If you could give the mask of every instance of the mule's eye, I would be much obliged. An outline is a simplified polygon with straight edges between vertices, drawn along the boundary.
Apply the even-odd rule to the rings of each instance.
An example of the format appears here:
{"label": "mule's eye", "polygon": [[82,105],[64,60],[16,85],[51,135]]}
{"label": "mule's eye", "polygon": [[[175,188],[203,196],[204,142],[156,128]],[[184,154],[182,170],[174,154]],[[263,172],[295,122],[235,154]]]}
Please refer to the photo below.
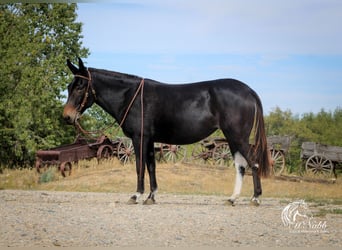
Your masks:
{"label": "mule's eye", "polygon": [[75,85],[77,91],[80,91],[84,89],[85,85],[82,80],[80,80],[76,83],[76,87]]}

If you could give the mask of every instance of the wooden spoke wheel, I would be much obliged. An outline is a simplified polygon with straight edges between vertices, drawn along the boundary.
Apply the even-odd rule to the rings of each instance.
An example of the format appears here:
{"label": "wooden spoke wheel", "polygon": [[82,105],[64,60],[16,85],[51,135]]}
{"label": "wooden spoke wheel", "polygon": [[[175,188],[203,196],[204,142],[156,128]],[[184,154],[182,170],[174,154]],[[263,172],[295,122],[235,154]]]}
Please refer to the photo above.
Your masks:
{"label": "wooden spoke wheel", "polygon": [[285,156],[283,152],[279,150],[273,149],[271,149],[270,152],[271,152],[271,156],[273,163],[273,171],[274,175],[278,176],[281,175],[285,168]]}
{"label": "wooden spoke wheel", "polygon": [[212,156],[212,157],[216,165],[225,166],[229,166],[230,163],[233,158],[228,144],[227,143],[223,143],[218,145],[213,149]]}
{"label": "wooden spoke wheel", "polygon": [[155,142],[154,147],[155,160],[159,162],[166,162],[166,161],[163,156],[163,147],[167,147],[167,144],[157,143],[156,144]]}
{"label": "wooden spoke wheel", "polygon": [[212,150],[210,150],[205,147],[200,143],[195,143],[191,155],[191,161],[192,163],[202,165],[207,164],[211,164],[213,163],[212,154]]}
{"label": "wooden spoke wheel", "polygon": [[161,146],[162,152],[162,158],[167,162],[169,162],[176,163],[184,160],[186,156],[186,148],[182,146],[178,145],[163,145]]}
{"label": "wooden spoke wheel", "polygon": [[113,147],[109,145],[101,145],[98,150],[97,153],[97,159],[99,160],[104,159],[108,159],[114,155],[113,151]]}
{"label": "wooden spoke wheel", "polygon": [[124,164],[126,164],[132,162],[135,158],[135,156],[133,144],[131,139],[127,138],[122,138],[121,141],[118,146],[117,152],[117,156],[120,161]]}
{"label": "wooden spoke wheel", "polygon": [[333,173],[334,167],[332,161],[325,156],[320,154],[315,154],[308,158],[305,165],[306,170],[308,173],[312,173],[315,175],[320,175],[329,176]]}

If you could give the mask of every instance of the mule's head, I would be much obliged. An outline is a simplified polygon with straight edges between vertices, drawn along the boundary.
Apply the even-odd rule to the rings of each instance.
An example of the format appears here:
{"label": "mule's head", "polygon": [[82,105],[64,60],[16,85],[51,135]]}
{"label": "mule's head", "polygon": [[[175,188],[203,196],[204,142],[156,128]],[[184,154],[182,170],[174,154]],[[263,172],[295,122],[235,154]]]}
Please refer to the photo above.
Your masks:
{"label": "mule's head", "polygon": [[74,75],[74,79],[72,81],[68,86],[68,98],[66,103],[64,107],[63,116],[66,122],[70,124],[75,124],[78,120],[83,112],[93,104],[95,99],[94,94],[91,93],[92,88],[91,83],[91,76],[89,72],[85,67],[81,59],[79,57],[79,66],[78,68],[71,63],[69,59],[67,60],[67,64],[69,68]]}

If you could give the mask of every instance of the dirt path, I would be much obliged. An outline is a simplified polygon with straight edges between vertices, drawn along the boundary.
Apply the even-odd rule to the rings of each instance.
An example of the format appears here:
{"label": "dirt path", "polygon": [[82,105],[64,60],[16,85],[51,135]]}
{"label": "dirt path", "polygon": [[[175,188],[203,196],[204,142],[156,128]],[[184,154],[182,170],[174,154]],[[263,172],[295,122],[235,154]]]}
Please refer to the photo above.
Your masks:
{"label": "dirt path", "polygon": [[[278,199],[263,199],[261,206],[257,207],[250,206],[248,198],[242,198],[235,207],[224,205],[224,196],[206,196],[161,194],[157,195],[157,204],[149,206],[139,205],[125,205],[130,194],[106,193],[85,193],[1,190],[0,195],[0,214],[1,218],[0,237],[0,246],[128,246],[178,246],[182,247],[213,246],[325,246],[342,246],[342,214],[329,214],[323,217],[314,217],[313,221],[316,226],[304,227],[298,231],[284,226],[280,214],[288,203]],[[327,207],[308,203],[311,212]]]}

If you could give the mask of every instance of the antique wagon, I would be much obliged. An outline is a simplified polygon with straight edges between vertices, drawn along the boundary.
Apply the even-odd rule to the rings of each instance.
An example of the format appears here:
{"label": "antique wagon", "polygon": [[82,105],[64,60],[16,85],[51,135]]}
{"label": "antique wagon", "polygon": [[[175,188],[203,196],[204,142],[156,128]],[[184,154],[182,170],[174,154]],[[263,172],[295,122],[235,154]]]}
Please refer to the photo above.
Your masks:
{"label": "antique wagon", "polygon": [[40,150],[36,152],[36,158],[35,167],[39,173],[41,168],[52,165],[57,165],[63,176],[65,177],[67,172],[71,173],[72,167],[72,163],[77,162],[83,159],[88,159],[96,157],[99,160],[103,158],[108,158],[114,155],[114,153],[117,149],[120,143],[120,140],[112,141],[107,136],[102,136],[97,139],[93,139],[91,140],[80,137],[77,137],[74,143],[68,145],[64,145],[46,150]]}
{"label": "antique wagon", "polygon": [[334,174],[336,178],[335,170],[342,167],[342,147],[326,145],[313,142],[303,142],[301,148],[301,158],[303,161],[304,166],[305,164],[305,169],[307,173],[312,173],[317,175],[321,175],[330,176]]}

